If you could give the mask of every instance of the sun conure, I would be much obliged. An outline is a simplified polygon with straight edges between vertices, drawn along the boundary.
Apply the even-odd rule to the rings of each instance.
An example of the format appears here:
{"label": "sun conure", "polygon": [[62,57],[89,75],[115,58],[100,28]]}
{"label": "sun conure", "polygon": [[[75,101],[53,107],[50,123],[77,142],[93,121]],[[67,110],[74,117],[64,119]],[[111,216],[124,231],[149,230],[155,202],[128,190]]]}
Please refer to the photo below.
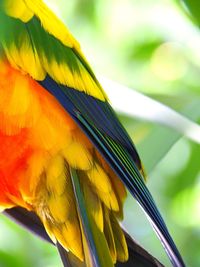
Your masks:
{"label": "sun conure", "polygon": [[[126,197],[126,187],[137,201],[146,214],[162,242],[174,266],[183,267],[184,263],[144,182],[144,174],[141,162],[134,145],[123,127],[118,120],[103,90],[83,54],[78,43],[66,27],[41,0],[0,0],[0,7],[0,183],[0,206],[2,211],[14,207],[19,207],[35,214],[39,217],[46,231],[53,242],[57,244],[66,266],[109,267],[114,266],[116,262],[126,262],[129,256],[125,237],[119,223],[123,216],[123,203]],[[69,253],[74,256],[67,259]]]}

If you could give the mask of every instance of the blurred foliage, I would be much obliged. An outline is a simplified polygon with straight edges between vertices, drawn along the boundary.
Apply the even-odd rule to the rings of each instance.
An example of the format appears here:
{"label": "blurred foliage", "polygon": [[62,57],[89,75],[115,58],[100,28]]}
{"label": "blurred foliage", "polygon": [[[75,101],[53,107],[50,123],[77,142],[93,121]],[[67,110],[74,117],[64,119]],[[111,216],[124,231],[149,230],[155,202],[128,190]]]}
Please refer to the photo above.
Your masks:
{"label": "blurred foliage", "polygon": [[200,26],[200,6],[198,2],[199,1],[193,0],[181,0],[184,2],[186,10],[191,17],[195,23],[199,26]]}
{"label": "blurred foliage", "polygon": [[[200,55],[199,51],[200,43],[200,32],[193,22],[200,26],[200,6],[198,1],[192,0],[108,0],[75,0],[71,1],[57,0],[46,0],[58,15],[63,19],[80,42],[84,51],[95,71],[138,90],[167,105],[195,121],[200,120]],[[200,204],[200,171],[199,164],[200,146],[188,140],[173,130],[160,125],[122,116],[119,117],[135,141],[144,162],[148,175],[148,185],[184,258],[188,267],[195,267],[200,266],[200,214],[199,210]],[[1,215],[0,220],[0,267],[26,266],[49,267],[62,266],[54,248],[21,229]],[[127,198],[124,225],[133,236],[137,240],[149,251],[163,262],[167,266],[171,266],[159,242],[141,211],[136,205],[134,200]]]}

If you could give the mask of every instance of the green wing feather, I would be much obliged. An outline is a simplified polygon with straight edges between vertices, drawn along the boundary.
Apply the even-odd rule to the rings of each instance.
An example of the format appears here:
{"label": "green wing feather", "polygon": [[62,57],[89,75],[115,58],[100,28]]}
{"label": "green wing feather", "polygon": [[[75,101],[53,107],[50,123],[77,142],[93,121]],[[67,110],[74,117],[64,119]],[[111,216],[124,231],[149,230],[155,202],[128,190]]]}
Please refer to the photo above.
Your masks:
{"label": "green wing feather", "polygon": [[85,202],[85,198],[83,194],[82,188],[84,188],[84,185],[81,187],[77,171],[75,169],[71,169],[71,176],[72,182],[74,189],[75,194],[77,203],[77,207],[79,211],[80,217],[82,224],[82,230],[83,234],[82,237],[83,241],[83,245],[85,256],[86,266],[95,267],[112,267],[113,265],[105,237],[101,231],[98,228],[89,212],[88,212],[86,203]]}

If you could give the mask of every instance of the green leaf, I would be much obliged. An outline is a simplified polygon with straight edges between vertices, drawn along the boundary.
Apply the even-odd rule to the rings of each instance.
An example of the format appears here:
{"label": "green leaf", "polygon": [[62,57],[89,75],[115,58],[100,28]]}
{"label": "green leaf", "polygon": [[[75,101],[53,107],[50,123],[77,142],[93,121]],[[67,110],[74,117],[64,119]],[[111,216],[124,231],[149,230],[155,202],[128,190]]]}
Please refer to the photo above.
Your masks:
{"label": "green leaf", "polygon": [[199,27],[200,25],[200,4],[198,0],[181,0],[183,1],[185,5],[188,10],[187,10],[192,16],[194,20],[197,24]]}

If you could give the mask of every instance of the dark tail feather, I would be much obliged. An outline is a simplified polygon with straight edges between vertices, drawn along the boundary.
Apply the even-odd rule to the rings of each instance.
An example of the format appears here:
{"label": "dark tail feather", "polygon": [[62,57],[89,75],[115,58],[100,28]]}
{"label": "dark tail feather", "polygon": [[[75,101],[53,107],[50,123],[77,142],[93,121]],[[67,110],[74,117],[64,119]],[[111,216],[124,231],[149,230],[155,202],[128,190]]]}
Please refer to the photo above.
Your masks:
{"label": "dark tail feather", "polygon": [[[16,222],[44,240],[53,244],[51,240],[47,234],[40,220],[35,213],[26,210],[20,207],[9,209],[3,212],[8,217],[12,219]],[[115,267],[165,267],[161,263],[140,246],[125,232],[127,242],[129,251],[129,260],[124,263],[116,263]],[[70,253],[64,250],[60,244],[56,244],[63,263],[63,267],[86,267],[84,263],[81,262]]]}
{"label": "dark tail feather", "polygon": [[151,255],[145,250],[135,241],[124,231],[126,237],[129,253],[129,257],[128,261],[124,263],[119,263],[119,261],[116,265],[116,267],[164,267],[158,260]]}
{"label": "dark tail feather", "polygon": [[68,252],[58,243],[57,242],[57,246],[62,262],[64,267],[86,267],[85,263],[80,261],[79,259],[70,252]]}
{"label": "dark tail feather", "polygon": [[[28,211],[20,207],[16,207],[14,208],[8,209],[3,212],[6,217],[8,217],[20,225],[47,242],[52,243],[50,244],[55,245],[49,237],[44,228],[38,216],[33,212]],[[69,252],[67,252],[58,242],[56,245],[62,261],[64,267],[87,267],[81,263],[74,255]]]}
{"label": "dark tail feather", "polygon": [[56,245],[59,253],[60,255],[60,257],[62,261],[64,267],[73,267],[70,263],[68,256],[68,252],[66,252],[66,251],[58,242]]}
{"label": "dark tail feather", "polygon": [[36,214],[19,207],[15,207],[15,208],[5,210],[3,213],[8,217],[10,218],[19,224],[44,240],[53,244],[53,243],[46,232],[40,220]]}
{"label": "dark tail feather", "polygon": [[[129,253],[129,257],[128,261],[123,263],[117,262],[114,267],[164,267],[161,263],[140,246],[125,232],[125,234],[128,246]],[[88,267],[82,262],[81,262],[70,253],[66,252],[66,250],[59,244],[57,245],[63,264],[64,267]]]}

